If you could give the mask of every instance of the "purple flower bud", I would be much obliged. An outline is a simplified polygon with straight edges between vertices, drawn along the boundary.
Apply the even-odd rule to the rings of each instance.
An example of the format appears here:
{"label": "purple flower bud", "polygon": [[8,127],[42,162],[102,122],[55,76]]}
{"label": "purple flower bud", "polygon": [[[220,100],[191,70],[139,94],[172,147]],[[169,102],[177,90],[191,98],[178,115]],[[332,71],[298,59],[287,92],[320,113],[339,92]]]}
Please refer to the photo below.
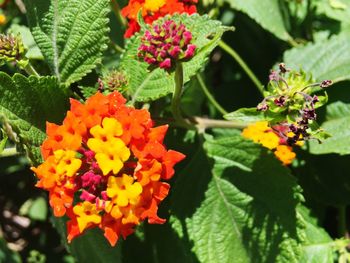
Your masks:
{"label": "purple flower bud", "polygon": [[332,80],[325,80],[321,82],[320,87],[322,88],[326,88],[333,84]]}
{"label": "purple flower bud", "polygon": [[280,107],[286,106],[285,105],[286,100],[285,96],[280,96],[280,97],[275,99],[274,101],[275,105],[279,106]]}
{"label": "purple flower bud", "polygon": [[309,120],[316,120],[317,115],[316,114],[314,109],[310,109],[306,108],[304,109],[303,110],[303,114],[304,118],[308,119]]}
{"label": "purple flower bud", "polygon": [[257,110],[260,111],[266,111],[270,108],[269,107],[266,102],[264,102],[257,105]]}
{"label": "purple flower bud", "polygon": [[269,80],[272,81],[279,81],[280,79],[279,73],[276,71],[271,71],[270,75],[269,76]]}

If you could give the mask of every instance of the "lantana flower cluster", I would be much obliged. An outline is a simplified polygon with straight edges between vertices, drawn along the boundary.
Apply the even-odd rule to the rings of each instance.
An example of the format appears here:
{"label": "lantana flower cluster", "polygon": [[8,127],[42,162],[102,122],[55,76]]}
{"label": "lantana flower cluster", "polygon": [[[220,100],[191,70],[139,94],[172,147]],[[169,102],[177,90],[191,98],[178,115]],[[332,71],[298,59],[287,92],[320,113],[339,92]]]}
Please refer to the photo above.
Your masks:
{"label": "lantana flower cluster", "polygon": [[[292,162],[296,157],[296,155],[292,148],[288,143],[288,138],[292,138],[296,135],[291,132],[287,133],[287,138],[284,136],[280,136],[285,134],[285,130],[286,126],[279,126],[269,127],[268,121],[262,121],[251,124],[245,128],[242,132],[242,136],[252,140],[256,143],[258,143],[267,148],[273,151],[275,155],[284,165],[288,165],[292,163]],[[299,141],[296,143],[299,147],[303,145],[303,142]]]}
{"label": "lantana flower cluster", "polygon": [[170,186],[165,181],[170,179],[174,174],[174,165],[185,157],[182,153],[166,149],[163,142],[168,126],[153,127],[153,122],[148,111],[144,109],[136,109],[125,105],[126,101],[122,95],[116,91],[108,95],[96,94],[91,97],[83,104],[71,98],[71,106],[61,126],[47,122],[47,139],[43,142],[41,149],[44,162],[37,167],[32,168],[39,179],[36,186],[49,191],[49,201],[55,216],[60,217],[67,215],[69,219],[67,225],[69,242],[87,229],[99,227],[111,245],[115,245],[120,236],[125,237],[133,233],[135,226],[147,218],[150,224],[161,224],[166,221],[157,215],[158,205],[168,194]]}
{"label": "lantana flower cluster", "polygon": [[126,31],[124,36],[127,38],[131,37],[134,33],[139,31],[140,27],[137,21],[137,15],[142,8],[142,16],[144,20],[147,24],[150,24],[157,19],[166,15],[171,15],[175,13],[185,13],[192,14],[197,12],[196,5],[195,5],[199,0],[130,0],[127,6],[121,10],[121,14],[128,19],[128,28]]}
{"label": "lantana flower cluster", "polygon": [[192,33],[186,29],[185,25],[181,23],[179,24],[172,20],[165,20],[154,24],[150,30],[147,30],[141,40],[141,45],[138,50],[138,57],[141,58],[150,65],[159,66],[160,68],[169,69],[175,65],[175,61],[189,59],[194,56],[196,48],[195,44],[191,44],[192,40]]}
{"label": "lantana flower cluster", "polygon": [[[285,65],[281,63],[278,70],[273,70],[269,77],[270,81],[263,101],[257,105],[257,110],[264,112],[265,117],[270,120],[270,126],[278,125],[284,128],[279,131],[281,137],[285,138],[290,146],[295,145],[296,143],[310,139],[314,139],[321,140],[329,136],[321,130],[317,128],[316,119],[316,108],[320,107],[328,100],[326,95],[317,96],[313,94],[319,90],[326,88],[333,83],[329,80],[325,80],[319,83],[314,83],[311,77],[307,77],[303,71],[299,72],[287,69]],[[291,137],[286,134],[295,134]]]}

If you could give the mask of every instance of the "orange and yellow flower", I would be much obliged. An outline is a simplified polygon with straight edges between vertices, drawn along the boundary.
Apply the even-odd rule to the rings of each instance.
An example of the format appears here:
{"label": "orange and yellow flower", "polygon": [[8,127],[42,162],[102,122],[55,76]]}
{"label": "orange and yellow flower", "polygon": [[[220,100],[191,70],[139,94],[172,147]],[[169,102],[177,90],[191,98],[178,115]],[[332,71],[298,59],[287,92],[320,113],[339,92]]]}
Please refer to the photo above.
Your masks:
{"label": "orange and yellow flower", "polygon": [[168,14],[171,15],[175,13],[185,13],[192,14],[197,12],[196,5],[195,5],[199,0],[130,0],[127,6],[122,9],[121,13],[124,17],[128,19],[128,28],[126,31],[124,36],[127,38],[131,37],[134,33],[139,31],[140,27],[137,21],[137,15],[142,8],[142,16],[145,22],[149,24],[161,17],[163,17]]}
{"label": "orange and yellow flower", "polygon": [[164,223],[165,219],[159,218],[157,212],[159,203],[168,195],[170,187],[165,181],[170,179],[174,174],[174,165],[185,157],[182,153],[166,149],[163,142],[168,126],[153,127],[153,122],[148,111],[136,109],[125,105],[126,101],[120,93],[115,92],[108,95],[96,94],[88,99],[85,104],[72,99],[70,111],[68,111],[62,125],[47,123],[47,138],[43,143],[41,147],[44,162],[37,167],[32,168],[38,178],[37,186],[49,191],[50,205],[54,211],[54,215],[60,217],[66,215],[70,218],[67,224],[69,242],[87,229],[98,227],[103,230],[106,237],[113,247],[120,236],[125,237],[133,232],[134,227],[147,218],[149,223],[158,224]]}
{"label": "orange and yellow flower", "polygon": [[[286,134],[285,137],[282,137],[283,131],[283,127],[275,127],[275,131],[269,126],[267,121],[257,122],[252,124],[245,128],[242,132],[242,136],[252,140],[256,143],[258,143],[269,149],[274,151],[275,156],[285,165],[291,164],[296,157],[296,155],[293,151],[292,147],[287,144],[286,137],[291,137],[295,134]],[[298,142],[297,145],[302,146],[303,142]]]}

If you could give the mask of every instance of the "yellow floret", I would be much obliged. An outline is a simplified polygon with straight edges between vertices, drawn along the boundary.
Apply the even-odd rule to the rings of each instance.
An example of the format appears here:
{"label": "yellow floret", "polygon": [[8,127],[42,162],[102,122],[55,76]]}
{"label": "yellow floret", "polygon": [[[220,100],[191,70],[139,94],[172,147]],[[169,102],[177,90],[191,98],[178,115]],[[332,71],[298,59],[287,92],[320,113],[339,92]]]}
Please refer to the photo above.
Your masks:
{"label": "yellow floret", "polygon": [[146,0],[143,6],[143,8],[147,11],[153,12],[157,12],[160,8],[164,6],[166,2],[166,0]]}
{"label": "yellow floret", "polygon": [[274,153],[277,158],[285,165],[287,165],[291,164],[294,159],[295,159],[296,155],[292,150],[292,147],[284,145],[281,145],[277,146],[276,150]]}
{"label": "yellow floret", "polygon": [[86,201],[81,204],[74,206],[73,211],[77,216],[77,221],[79,229],[81,233],[91,224],[99,224],[101,221],[101,216],[99,215],[95,205],[87,201]]}

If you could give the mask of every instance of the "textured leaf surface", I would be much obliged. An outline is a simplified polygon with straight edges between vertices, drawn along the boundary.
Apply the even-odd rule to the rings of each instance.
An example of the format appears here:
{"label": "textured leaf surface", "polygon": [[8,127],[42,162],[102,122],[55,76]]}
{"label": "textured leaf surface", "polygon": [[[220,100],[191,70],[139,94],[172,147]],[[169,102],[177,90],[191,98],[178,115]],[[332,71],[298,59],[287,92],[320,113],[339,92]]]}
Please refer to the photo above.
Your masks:
{"label": "textured leaf surface", "polygon": [[321,144],[316,141],[312,140],[309,142],[310,148],[310,152],[314,154],[319,154],[336,153],[344,155],[345,154],[350,154],[350,104],[346,104],[341,102],[336,102],[327,106],[326,121],[320,127],[332,136],[324,140]]}
{"label": "textured leaf surface", "polygon": [[330,79],[334,82],[337,82],[350,79],[350,71],[348,70],[350,66],[350,44],[349,39],[350,35],[344,33],[330,38],[331,39],[314,43],[310,43],[303,47],[294,48],[284,53],[284,61],[288,67],[296,69],[301,68],[306,72],[311,73],[314,78],[318,81],[321,81],[326,79]]}
{"label": "textured leaf surface", "polygon": [[193,242],[193,250],[201,262],[233,262],[261,262],[298,262],[301,251],[300,241],[303,224],[297,220],[296,207],[302,197],[298,186],[285,167],[281,166],[277,160],[258,145],[244,139],[238,134],[227,137],[221,137],[215,140],[209,139],[205,145],[209,155],[214,161],[214,166],[210,175],[210,167],[206,167],[208,162],[204,160],[203,154],[195,157],[189,167],[183,171],[183,179],[177,184],[173,199],[175,216],[185,223],[190,241]]}
{"label": "textured leaf surface", "polygon": [[303,245],[303,252],[299,263],[334,263],[333,254],[333,249],[334,243],[333,241],[326,231],[317,225],[317,221],[310,215],[310,211],[304,207],[298,206],[298,211],[300,219],[306,225],[305,232],[306,239]]}
{"label": "textured leaf surface", "polygon": [[51,68],[52,72],[56,75],[60,82],[68,85],[79,80],[92,70],[101,60],[103,52],[107,47],[108,18],[107,17],[109,0],[71,0],[67,1],[63,0],[25,0],[29,24],[34,38]]}
{"label": "textured leaf surface", "polygon": [[263,0],[225,0],[225,2],[229,3],[232,8],[240,11],[246,14],[253,19],[259,24],[266,30],[272,33],[277,37],[283,40],[287,40],[291,38],[286,29],[281,11],[280,10],[279,1],[277,0],[261,1]]}
{"label": "textured leaf surface", "polygon": [[[141,34],[137,33],[134,37],[130,39],[126,46],[126,51],[123,55],[120,66],[126,73],[130,77],[129,82],[129,90],[133,98],[133,101],[142,101],[155,100],[168,94],[173,92],[175,84],[174,77],[174,73],[170,74],[166,73],[163,69],[158,68],[152,71],[148,70],[148,64],[137,59],[137,51],[141,41]],[[172,20],[179,22],[181,21],[193,35],[193,42],[197,47],[196,55],[191,60],[183,63],[184,73],[184,81],[186,82],[202,68],[207,60],[210,53],[217,45],[222,35],[228,28],[223,27],[219,21],[210,20],[208,16],[199,16],[198,14],[192,15],[183,14],[172,16]]]}
{"label": "textured leaf surface", "polygon": [[350,13],[350,2],[346,0],[318,0],[320,1],[316,1],[317,11],[319,13],[325,14],[327,16],[335,20],[341,21],[341,22],[349,24],[350,23],[349,19]]}
{"label": "textured leaf surface", "polygon": [[20,74],[15,74],[12,78],[5,73],[0,72],[0,117],[5,123],[9,123],[13,130],[17,135],[20,142],[27,148],[29,157],[33,163],[37,163],[41,158],[39,147],[45,137],[45,121],[56,122],[62,121],[63,113],[67,107],[68,99],[55,77],[43,77],[39,78],[34,76],[27,78]]}

